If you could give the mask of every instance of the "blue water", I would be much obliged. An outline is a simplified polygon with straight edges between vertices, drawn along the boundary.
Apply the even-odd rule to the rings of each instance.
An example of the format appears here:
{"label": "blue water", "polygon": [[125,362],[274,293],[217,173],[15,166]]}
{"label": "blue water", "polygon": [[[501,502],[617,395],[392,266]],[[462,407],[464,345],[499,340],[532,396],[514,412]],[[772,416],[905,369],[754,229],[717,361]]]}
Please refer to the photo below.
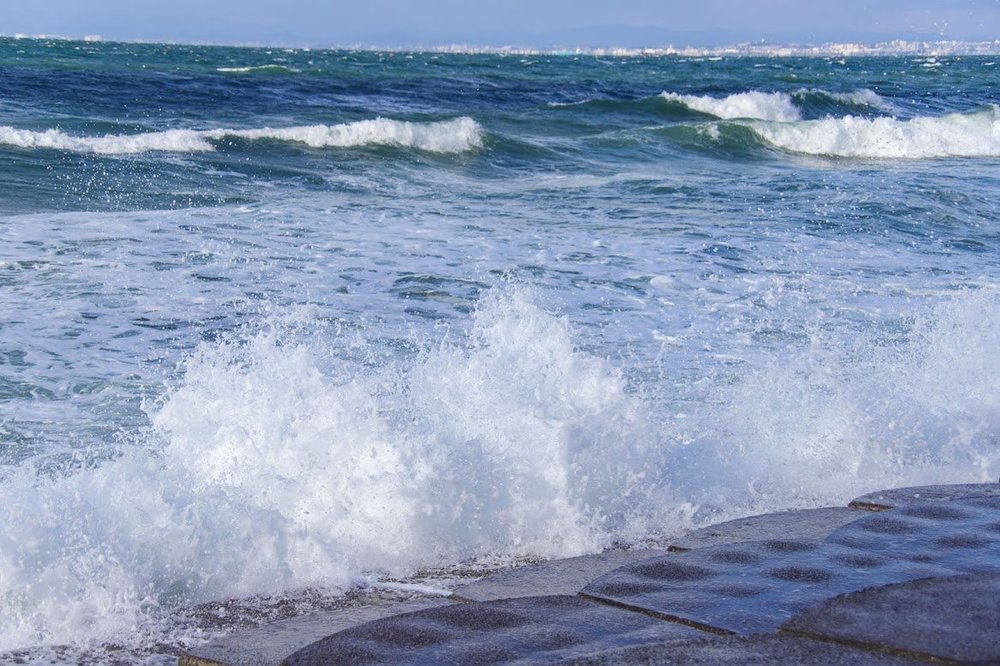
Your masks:
{"label": "blue water", "polygon": [[389,53],[0,40],[0,497],[7,520],[0,534],[0,652],[49,646],[124,646],[143,654],[204,639],[207,634],[181,616],[199,603],[317,590],[336,597],[360,582],[467,563],[574,555],[666,536],[698,524],[755,512],[843,502],[864,491],[900,484],[994,481],[1000,473],[1000,68],[990,57],[718,58]]}

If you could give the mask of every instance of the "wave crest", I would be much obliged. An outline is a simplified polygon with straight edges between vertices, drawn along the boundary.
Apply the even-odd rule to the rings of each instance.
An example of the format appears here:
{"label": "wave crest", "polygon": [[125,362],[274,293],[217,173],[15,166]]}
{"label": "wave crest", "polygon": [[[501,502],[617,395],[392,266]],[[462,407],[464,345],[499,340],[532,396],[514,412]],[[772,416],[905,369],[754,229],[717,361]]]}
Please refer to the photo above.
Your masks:
{"label": "wave crest", "polygon": [[714,116],[721,119],[756,119],[788,122],[801,119],[800,111],[795,105],[790,95],[778,92],[769,93],[756,91],[750,91],[719,98],[708,96],[684,95],[666,92],[661,93],[662,98],[674,103],[680,104],[694,111]]}
{"label": "wave crest", "polygon": [[152,152],[208,152],[216,149],[212,142],[231,137],[253,140],[265,139],[303,143],[309,146],[346,148],[368,145],[385,145],[443,153],[458,153],[480,148],[483,144],[483,130],[477,122],[466,116],[454,120],[420,123],[379,118],[335,125],[319,125],[278,128],[196,130],[179,129],[130,135],[110,135],[91,137],[72,136],[57,129],[37,131],[0,126],[0,144],[30,149],[51,149],[103,155],[122,155]]}
{"label": "wave crest", "polygon": [[219,67],[215,70],[220,73],[237,74],[257,73],[294,74],[301,73],[301,70],[282,65],[274,64],[266,64],[266,65],[231,67]]}
{"label": "wave crest", "polygon": [[161,151],[176,152],[205,152],[215,149],[200,132],[190,130],[170,130],[159,132],[130,135],[107,135],[99,137],[81,137],[69,135],[57,129],[42,131],[25,130],[7,126],[0,126],[0,144],[32,149],[50,149],[81,153],[88,153],[106,155],[119,155]]}
{"label": "wave crest", "polygon": [[886,118],[868,119],[854,116],[795,122],[752,122],[746,124],[767,143],[787,151],[804,154],[836,157],[902,159],[920,159],[950,157],[1000,157],[1000,107],[992,104],[988,109],[969,113],[954,113],[939,117],[919,117],[909,120]]}
{"label": "wave crest", "polygon": [[254,140],[265,139],[303,143],[312,147],[350,147],[364,145],[391,145],[444,153],[458,153],[482,146],[482,128],[468,116],[453,120],[428,123],[417,123],[380,118],[336,125],[319,125],[284,128],[267,128],[244,130],[221,129],[205,133],[208,138],[218,139],[230,136]]}
{"label": "wave crest", "polygon": [[832,92],[820,89],[807,89],[803,88],[793,93],[752,91],[734,94],[720,98],[662,92],[659,97],[694,112],[710,115],[723,120],[748,119],[782,122],[791,122],[801,120],[805,117],[836,116],[859,109],[892,112],[892,105],[874,91],[864,88],[846,92]]}

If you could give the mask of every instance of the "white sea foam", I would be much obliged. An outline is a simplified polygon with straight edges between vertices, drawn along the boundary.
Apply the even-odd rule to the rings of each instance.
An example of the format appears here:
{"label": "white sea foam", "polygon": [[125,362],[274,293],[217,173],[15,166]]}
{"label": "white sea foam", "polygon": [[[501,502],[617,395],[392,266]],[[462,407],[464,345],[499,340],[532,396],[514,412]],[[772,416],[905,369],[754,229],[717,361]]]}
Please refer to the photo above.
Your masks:
{"label": "white sea foam", "polygon": [[120,155],[153,152],[205,152],[217,149],[212,142],[234,137],[254,140],[261,139],[302,143],[314,147],[333,147],[344,148],[368,145],[388,145],[444,153],[458,153],[482,147],[482,127],[471,118],[462,117],[447,121],[420,123],[381,118],[334,125],[320,125],[279,128],[190,130],[180,129],[129,135],[73,136],[56,129],[37,131],[0,126],[0,144],[32,149],[41,148],[107,155]]}
{"label": "white sea foam", "polygon": [[267,128],[243,130],[224,129],[205,132],[204,137],[219,139],[229,136],[251,139],[265,139],[298,142],[314,147],[348,147],[364,145],[391,145],[416,148],[433,152],[450,153],[462,152],[482,146],[482,128],[471,118],[463,117],[454,120],[428,123],[405,122],[381,118],[337,125],[319,125],[284,128]]}
{"label": "white sea foam", "polygon": [[265,65],[232,67],[219,67],[215,70],[221,73],[243,73],[266,72],[275,72],[300,73],[301,70],[282,65],[270,64]]}
{"label": "white sea foam", "polygon": [[373,370],[367,363],[342,360],[366,345],[365,339],[337,342],[320,331],[304,335],[302,319],[282,320],[240,339],[204,344],[186,362],[181,380],[149,411],[156,435],[113,461],[60,478],[38,477],[27,466],[9,468],[0,484],[0,498],[9,520],[0,537],[0,651],[41,644],[156,641],[176,606],[311,586],[346,586],[368,571],[404,575],[418,568],[478,557],[571,556],[689,524],[697,502],[719,516],[836,502],[875,488],[927,482],[986,481],[1000,473],[1000,376],[994,370],[1000,362],[1000,296],[986,292],[959,295],[919,315],[906,344],[888,348],[876,341],[833,342],[818,331],[816,342],[716,385],[704,406],[684,419],[656,417],[652,404],[626,388],[622,374],[606,361],[575,349],[566,320],[542,310],[528,291],[514,290],[488,295],[479,306],[467,341],[435,344],[414,359]]}
{"label": "white sea foam", "polygon": [[831,93],[823,91],[814,91],[825,94],[838,101],[861,106],[867,106],[878,109],[885,110],[890,110],[893,108],[891,104],[876,92],[869,89],[859,89],[845,93]]}
{"label": "white sea foam", "polygon": [[177,130],[129,135],[109,135],[93,137],[72,136],[56,129],[41,131],[24,130],[8,126],[0,126],[0,144],[32,149],[51,149],[82,153],[90,153],[108,155],[133,154],[158,151],[177,152],[199,152],[210,151],[214,149],[202,133],[190,130]]}
{"label": "white sea foam", "polygon": [[808,121],[778,123],[754,122],[747,125],[770,144],[792,152],[815,155],[864,158],[898,158],[975,157],[1000,156],[1000,107],[993,105],[988,109],[971,113],[954,113],[939,117],[920,117],[909,120],[886,118],[869,119],[851,116]]}
{"label": "white sea foam", "polygon": [[820,331],[814,332],[811,346],[750,370],[738,384],[717,394],[717,402],[691,425],[696,448],[701,445],[697,466],[706,488],[691,490],[698,495],[731,495],[737,487],[749,498],[735,503],[767,510],[778,503],[791,507],[797,497],[803,506],[840,502],[872,489],[927,484],[995,481],[1000,472],[1000,375],[994,371],[1000,362],[1000,295],[994,291],[966,293],[917,313],[907,344],[887,347],[877,339],[833,340]]}
{"label": "white sea foam", "polygon": [[[238,341],[205,345],[186,363],[183,380],[150,412],[157,436],[149,443],[99,467],[56,480],[39,478],[20,467],[0,484],[0,496],[10,521],[0,535],[0,649],[91,640],[141,641],[160,612],[174,604],[273,592],[310,585],[346,586],[362,572],[383,571],[404,574],[420,566],[448,563],[483,555],[576,555],[644,532],[643,508],[664,505],[649,498],[651,453],[641,402],[626,392],[622,376],[606,362],[574,350],[565,320],[542,311],[524,292],[490,298],[479,307],[468,343],[437,346],[406,367],[367,371],[363,364],[331,367],[322,340],[295,341],[282,324]],[[683,504],[657,512],[665,525],[684,518]]]}
{"label": "white sea foam", "polygon": [[661,97],[670,101],[682,104],[693,110],[723,119],[754,119],[780,121],[793,121],[801,118],[800,112],[794,103],[791,96],[785,93],[775,92],[771,93],[756,91],[749,91],[718,98],[707,96],[685,95],[666,92],[661,93]]}

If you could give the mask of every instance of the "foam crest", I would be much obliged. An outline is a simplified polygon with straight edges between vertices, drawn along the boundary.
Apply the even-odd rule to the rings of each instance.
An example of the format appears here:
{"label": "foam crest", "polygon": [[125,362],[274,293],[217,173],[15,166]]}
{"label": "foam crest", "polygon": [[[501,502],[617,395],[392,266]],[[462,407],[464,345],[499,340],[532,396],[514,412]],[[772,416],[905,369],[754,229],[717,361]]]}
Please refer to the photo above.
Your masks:
{"label": "foam crest", "polygon": [[835,100],[843,103],[861,106],[867,106],[878,109],[887,110],[892,109],[892,105],[881,96],[875,92],[869,89],[860,89],[845,93],[831,93],[821,92]]}
{"label": "foam crest", "polygon": [[106,155],[123,155],[153,152],[173,152],[186,153],[214,151],[213,142],[232,137],[254,140],[269,140],[301,143],[318,148],[330,147],[345,148],[369,145],[387,145],[443,153],[459,153],[483,147],[482,127],[469,117],[462,117],[448,121],[418,123],[381,118],[334,125],[320,125],[277,128],[195,130],[171,130],[130,135],[108,135],[96,137],[71,136],[55,128],[42,132],[0,125],[0,144],[30,149],[50,149]]}
{"label": "foam crest", "polygon": [[301,73],[301,70],[282,65],[271,64],[266,65],[231,67],[217,67],[216,71],[222,73],[283,73],[290,74]]}
{"label": "foam crest", "polygon": [[23,130],[8,126],[0,126],[0,144],[30,149],[51,149],[82,153],[109,155],[135,154],[150,152],[203,152],[215,149],[202,133],[191,130],[177,130],[129,135],[107,135],[95,137],[81,137],[69,135],[57,129],[42,131]]}
{"label": "foam crest", "polygon": [[681,104],[694,111],[714,116],[721,119],[755,119],[788,122],[800,119],[801,115],[791,96],[785,93],[776,92],[770,93],[755,91],[750,91],[717,98],[706,96],[684,95],[666,92],[661,93],[661,97],[671,102]]}
{"label": "foam crest", "polygon": [[989,157],[1000,156],[1000,108],[992,104],[988,109],[970,113],[954,113],[939,117],[919,117],[909,120],[886,118],[867,119],[853,116],[787,123],[771,123],[757,122],[748,124],[755,133],[774,146],[792,152],[814,155],[861,158],[906,159],[952,157]]}
{"label": "foam crest", "polygon": [[454,120],[428,123],[418,123],[380,118],[336,125],[319,125],[284,128],[267,128],[244,130],[223,129],[206,132],[204,136],[215,139],[231,136],[256,140],[263,139],[298,142],[317,148],[328,147],[351,147],[365,145],[390,145],[443,153],[458,153],[482,147],[482,128],[471,118],[463,117]]}

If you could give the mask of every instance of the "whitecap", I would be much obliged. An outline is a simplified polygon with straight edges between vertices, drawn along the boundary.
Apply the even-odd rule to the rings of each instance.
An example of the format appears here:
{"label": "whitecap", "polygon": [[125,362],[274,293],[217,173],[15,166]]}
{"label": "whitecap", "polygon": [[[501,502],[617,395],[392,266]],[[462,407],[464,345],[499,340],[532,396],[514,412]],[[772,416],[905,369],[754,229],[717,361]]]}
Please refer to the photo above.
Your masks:
{"label": "whitecap", "polygon": [[669,101],[682,104],[692,110],[724,119],[737,119],[741,118],[780,121],[793,121],[801,118],[800,111],[795,105],[791,96],[785,93],[773,92],[748,91],[719,98],[708,96],[684,95],[666,92],[661,93],[661,97]]}
{"label": "whitecap", "polygon": [[282,65],[271,64],[265,65],[250,66],[234,67],[217,67],[216,71],[222,73],[243,73],[266,72],[275,72],[300,73],[301,70]]}
{"label": "whitecap", "polygon": [[1000,108],[992,104],[988,109],[970,113],[954,113],[939,117],[919,117],[907,120],[883,117],[872,119],[850,116],[798,122],[751,122],[746,124],[765,141],[781,149],[801,154],[862,158],[911,159],[950,157],[983,157],[1000,156]]}
{"label": "whitecap", "polygon": [[265,139],[301,143],[314,147],[331,147],[344,148],[368,145],[387,145],[443,153],[459,153],[483,147],[483,128],[471,118],[462,117],[452,120],[420,123],[379,118],[340,124],[247,129],[227,128],[208,130],[177,129],[147,133],[94,136],[74,136],[57,129],[38,131],[0,125],[0,144],[30,149],[49,149],[106,155],[123,155],[153,152],[171,152],[186,153],[214,151],[216,147],[212,142],[231,137],[255,140]]}
{"label": "whitecap", "polygon": [[482,127],[469,117],[462,117],[454,120],[426,123],[417,123],[380,118],[336,125],[317,125],[282,128],[236,129],[221,129],[203,133],[208,138],[218,139],[229,136],[254,140],[265,139],[303,143],[311,147],[351,147],[365,145],[390,145],[416,148],[432,152],[449,153],[464,152],[482,146]]}
{"label": "whitecap", "polygon": [[111,155],[133,154],[149,152],[201,152],[210,151],[214,149],[203,134],[197,131],[180,129],[129,135],[110,135],[85,137],[69,135],[57,129],[37,131],[16,128],[8,126],[0,126],[0,144],[32,149],[52,149],[72,152]]}

